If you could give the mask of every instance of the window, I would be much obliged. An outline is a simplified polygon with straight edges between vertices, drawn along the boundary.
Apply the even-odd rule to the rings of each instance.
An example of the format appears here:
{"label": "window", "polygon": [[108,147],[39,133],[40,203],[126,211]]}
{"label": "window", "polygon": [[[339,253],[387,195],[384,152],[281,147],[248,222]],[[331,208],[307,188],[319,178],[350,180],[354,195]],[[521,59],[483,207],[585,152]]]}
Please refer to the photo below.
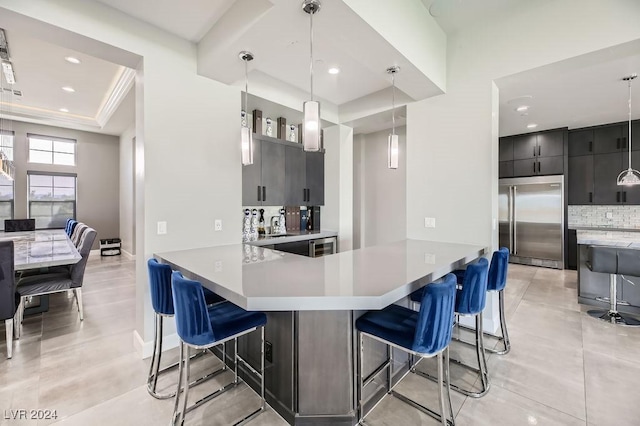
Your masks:
{"label": "window", "polygon": [[76,141],[71,139],[65,139],[38,135],[28,134],[29,146],[29,162],[34,163],[49,164],[71,166],[75,166],[76,162],[75,159]]}
{"label": "window", "polygon": [[0,228],[4,230],[4,219],[13,219],[14,201],[14,182],[8,179],[3,176],[0,176]]}
{"label": "window", "polygon": [[4,151],[9,161],[13,161],[14,136],[14,132],[4,130],[0,130],[0,150]]}
{"label": "window", "polygon": [[62,174],[44,173],[28,171],[28,217],[36,220],[36,229],[59,228],[64,228],[67,219],[76,217],[76,174]]}

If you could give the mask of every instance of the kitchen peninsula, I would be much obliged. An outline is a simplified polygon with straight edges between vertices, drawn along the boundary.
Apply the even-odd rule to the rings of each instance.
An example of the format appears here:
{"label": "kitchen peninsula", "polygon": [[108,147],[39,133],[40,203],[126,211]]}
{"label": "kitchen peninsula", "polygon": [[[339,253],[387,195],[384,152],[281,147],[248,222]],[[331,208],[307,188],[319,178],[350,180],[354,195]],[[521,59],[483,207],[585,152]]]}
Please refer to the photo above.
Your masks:
{"label": "kitchen peninsula", "polygon": [[[162,253],[155,254],[156,258],[245,309],[266,311],[268,318],[265,334],[267,342],[265,383],[267,402],[291,424],[310,424],[322,420],[326,424],[353,425],[356,421],[355,367],[356,363],[354,322],[362,311],[379,309],[401,300],[422,286],[484,255],[487,249],[481,246],[412,240],[404,240],[318,258],[309,258],[260,247],[240,244]],[[250,334],[240,341],[239,352],[255,366],[259,361],[259,340]],[[372,346],[380,346],[380,350],[366,350],[365,373],[370,374],[387,354],[377,342],[366,342]],[[382,387],[370,390],[375,393],[369,403],[373,403],[382,396]],[[250,376],[242,375],[253,386]]]}
{"label": "kitchen peninsula", "polygon": [[[607,308],[609,307],[609,302],[602,299],[609,297],[609,278],[608,274],[593,272],[586,265],[588,258],[588,247],[592,245],[640,249],[640,230],[627,229],[623,230],[583,229],[577,229],[578,257],[578,299],[580,303]],[[640,314],[640,277],[625,277],[628,283],[618,275],[617,284],[618,299],[627,302],[629,306],[622,304],[618,304],[618,310],[633,314]]]}

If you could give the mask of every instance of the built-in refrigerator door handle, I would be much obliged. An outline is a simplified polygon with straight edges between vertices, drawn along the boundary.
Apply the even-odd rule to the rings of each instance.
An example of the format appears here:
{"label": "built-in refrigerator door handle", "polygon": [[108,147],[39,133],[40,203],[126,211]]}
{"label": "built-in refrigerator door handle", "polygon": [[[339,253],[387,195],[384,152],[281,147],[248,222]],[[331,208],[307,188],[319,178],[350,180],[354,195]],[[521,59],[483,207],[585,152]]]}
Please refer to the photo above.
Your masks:
{"label": "built-in refrigerator door handle", "polygon": [[517,194],[517,187],[513,185],[512,190],[512,207],[513,205],[512,212],[513,234],[513,254],[516,255],[517,253],[517,214],[515,202]]}

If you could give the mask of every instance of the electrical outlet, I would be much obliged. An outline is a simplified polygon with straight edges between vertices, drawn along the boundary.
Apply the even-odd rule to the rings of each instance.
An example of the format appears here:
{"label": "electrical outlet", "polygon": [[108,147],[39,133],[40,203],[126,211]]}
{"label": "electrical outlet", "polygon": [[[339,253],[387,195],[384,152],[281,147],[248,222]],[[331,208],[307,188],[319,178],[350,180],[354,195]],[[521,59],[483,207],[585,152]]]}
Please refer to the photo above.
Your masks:
{"label": "electrical outlet", "polygon": [[435,228],[436,226],[435,222],[435,218],[425,217],[424,222],[425,229],[426,228]]}
{"label": "electrical outlet", "polygon": [[265,361],[272,363],[273,361],[273,347],[271,342],[265,340]]}
{"label": "electrical outlet", "polygon": [[215,222],[215,231],[222,231],[222,220],[218,219],[216,219]]}
{"label": "electrical outlet", "polygon": [[216,261],[214,264],[215,273],[216,272],[222,272],[223,267],[222,265],[222,261]]}
{"label": "electrical outlet", "polygon": [[606,212],[605,217],[606,215],[606,219],[613,219],[613,214],[610,210],[609,212]]}
{"label": "electrical outlet", "polygon": [[163,235],[167,234],[167,222],[165,221],[161,221],[157,222],[157,234],[159,235]]}
{"label": "electrical outlet", "polygon": [[435,264],[436,259],[436,255],[434,254],[429,253],[425,253],[424,259],[424,263],[427,264],[431,264],[431,265]]}

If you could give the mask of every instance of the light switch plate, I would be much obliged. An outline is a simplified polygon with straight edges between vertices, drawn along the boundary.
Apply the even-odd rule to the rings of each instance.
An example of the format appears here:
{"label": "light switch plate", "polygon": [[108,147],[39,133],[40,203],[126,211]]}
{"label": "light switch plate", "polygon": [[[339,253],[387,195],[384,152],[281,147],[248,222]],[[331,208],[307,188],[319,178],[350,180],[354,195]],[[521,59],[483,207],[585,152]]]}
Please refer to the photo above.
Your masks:
{"label": "light switch plate", "polygon": [[215,231],[222,231],[222,220],[218,219],[216,219],[215,222]]}
{"label": "light switch plate", "polygon": [[165,221],[161,221],[157,222],[157,233],[158,235],[162,235],[167,234],[167,222]]}
{"label": "light switch plate", "polygon": [[607,219],[613,219],[613,214],[610,210],[608,213],[607,211],[605,215]]}
{"label": "light switch plate", "polygon": [[425,217],[424,222],[425,229],[426,228],[435,228],[436,226],[435,222],[435,218],[427,217]]}

